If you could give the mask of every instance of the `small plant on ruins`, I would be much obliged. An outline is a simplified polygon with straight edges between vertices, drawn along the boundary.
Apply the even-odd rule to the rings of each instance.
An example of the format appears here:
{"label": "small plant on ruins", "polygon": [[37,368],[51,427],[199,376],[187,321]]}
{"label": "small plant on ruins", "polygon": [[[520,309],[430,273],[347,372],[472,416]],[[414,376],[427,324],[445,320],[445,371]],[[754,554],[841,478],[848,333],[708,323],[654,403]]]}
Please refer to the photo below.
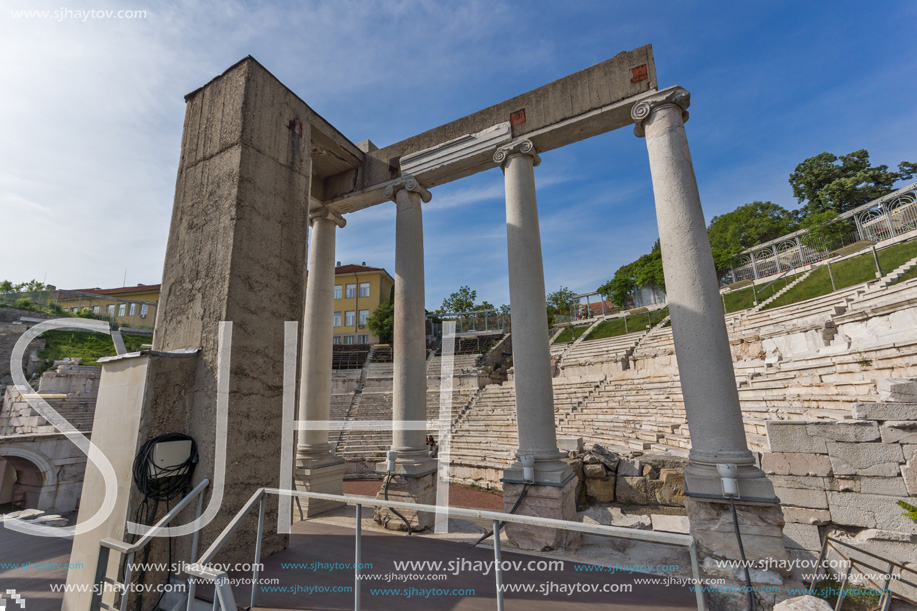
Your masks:
{"label": "small plant on ruins", "polygon": [[858,364],[862,367],[872,367],[873,363],[874,362],[870,359],[866,359],[858,361]]}
{"label": "small plant on ruins", "polygon": [[905,510],[904,516],[909,518],[917,523],[917,507],[914,506],[904,501],[898,501],[897,504]]}

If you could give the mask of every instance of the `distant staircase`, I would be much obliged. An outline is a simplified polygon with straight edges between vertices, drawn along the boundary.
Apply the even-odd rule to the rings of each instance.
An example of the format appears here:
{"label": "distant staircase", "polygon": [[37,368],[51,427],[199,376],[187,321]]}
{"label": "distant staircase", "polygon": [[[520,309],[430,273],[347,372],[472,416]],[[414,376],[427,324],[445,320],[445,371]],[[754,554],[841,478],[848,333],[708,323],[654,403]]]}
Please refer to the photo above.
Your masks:
{"label": "distant staircase", "polygon": [[815,268],[812,268],[804,273],[795,280],[769,298],[750,309],[749,313],[761,311],[764,308],[778,299],[798,284],[802,282],[812,274]]}
{"label": "distant staircase", "polygon": [[893,271],[880,279],[877,284],[877,288],[886,288],[895,283],[908,272],[915,267],[917,267],[917,256],[897,268]]}

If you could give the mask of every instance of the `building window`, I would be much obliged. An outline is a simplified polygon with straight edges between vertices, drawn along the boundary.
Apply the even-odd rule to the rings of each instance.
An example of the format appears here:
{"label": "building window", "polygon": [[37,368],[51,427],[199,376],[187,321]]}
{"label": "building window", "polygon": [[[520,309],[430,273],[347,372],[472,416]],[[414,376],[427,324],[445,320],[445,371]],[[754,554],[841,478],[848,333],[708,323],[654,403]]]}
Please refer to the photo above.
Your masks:
{"label": "building window", "polygon": [[362,326],[367,324],[367,320],[369,315],[369,310],[360,310],[359,313],[359,324]]}
{"label": "building window", "polygon": [[334,322],[333,326],[336,327],[340,327],[341,325],[341,312],[337,311],[338,312],[334,312]]}
{"label": "building window", "polygon": [[335,285],[334,292],[334,298],[335,300],[343,298],[342,297],[342,285]]}
{"label": "building window", "polygon": [[356,296],[356,284],[349,284],[347,285],[346,286],[346,298],[348,299],[355,298]]}
{"label": "building window", "polygon": [[370,297],[370,283],[364,282],[365,283],[360,283],[359,288],[359,297]]}
{"label": "building window", "polygon": [[140,311],[140,317],[144,319],[147,315],[148,311],[148,305],[146,304],[141,304]]}
{"label": "building window", "polygon": [[367,335],[359,335],[358,338],[358,343],[362,344],[366,344],[369,343],[369,336]]}
{"label": "building window", "polygon": [[136,308],[137,304],[135,303],[131,303],[129,309],[129,315],[133,317],[136,313]]}
{"label": "building window", "polygon": [[345,326],[353,326],[355,323],[355,317],[356,311],[345,311]]}
{"label": "building window", "polygon": [[126,310],[126,304],[122,304],[124,303],[118,305],[118,316],[121,317],[125,316]]}
{"label": "building window", "polygon": [[342,344],[341,343],[341,337],[339,336],[334,336],[333,339],[333,344],[338,345]]}
{"label": "building window", "polygon": [[94,314],[97,314],[97,316],[100,312],[100,306],[93,306],[92,310]]}
{"label": "building window", "polygon": [[113,304],[107,306],[107,310],[108,316],[113,317],[115,316],[115,305]]}
{"label": "building window", "polygon": [[354,336],[350,335],[344,337],[344,344],[349,345],[355,344],[354,343]]}

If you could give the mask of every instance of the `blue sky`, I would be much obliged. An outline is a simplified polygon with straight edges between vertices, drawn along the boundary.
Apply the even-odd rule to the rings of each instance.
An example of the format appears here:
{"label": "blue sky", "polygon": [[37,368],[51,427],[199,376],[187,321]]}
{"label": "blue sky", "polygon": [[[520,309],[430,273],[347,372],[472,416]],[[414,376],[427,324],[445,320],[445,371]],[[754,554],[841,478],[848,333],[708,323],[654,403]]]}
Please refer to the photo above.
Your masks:
{"label": "blue sky", "polygon": [[[55,2],[7,2],[0,12],[0,216],[3,225],[0,277],[17,281],[35,278],[68,288],[121,286],[126,267],[128,284],[160,282],[173,197],[186,95],[250,53],[354,142],[368,138],[382,147],[645,44],[652,43],[660,87],[682,85],[693,94],[688,134],[707,220],[753,200],[771,200],[789,208],[797,205],[786,180],[798,162],[826,150],[840,155],[866,147],[875,162],[895,166],[902,160],[917,161],[917,48],[914,44],[917,4],[824,2],[713,3],[340,1],[293,3],[241,2]],[[619,267],[648,251],[658,235],[645,144],[627,128],[545,154],[536,171],[547,289],[567,286],[578,292],[592,291]],[[438,188],[424,210],[427,307],[434,310],[450,292],[467,283],[492,304],[508,303],[505,221],[501,173],[496,169]],[[394,208],[383,205],[349,218],[338,239],[338,260],[394,269]],[[62,8],[146,10],[145,19],[15,19],[11,10]]]}

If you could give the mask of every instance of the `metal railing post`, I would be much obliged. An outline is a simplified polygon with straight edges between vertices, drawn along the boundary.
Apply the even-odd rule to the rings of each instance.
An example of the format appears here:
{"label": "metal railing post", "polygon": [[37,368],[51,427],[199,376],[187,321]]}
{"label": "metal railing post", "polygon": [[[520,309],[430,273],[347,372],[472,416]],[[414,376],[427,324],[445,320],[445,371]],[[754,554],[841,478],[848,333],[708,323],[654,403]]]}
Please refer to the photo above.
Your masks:
{"label": "metal railing post", "polygon": [[[696,580],[700,574],[698,556],[696,543],[692,542],[689,547],[692,569],[692,574]],[[705,611],[705,604],[703,588],[700,583],[695,583],[695,594],[698,611]]]}
{"label": "metal railing post", "polygon": [[497,610],[504,611],[502,568],[501,561],[500,523],[498,520],[493,520],[494,545],[495,569],[496,590]]}
{"label": "metal railing post", "polygon": [[725,300],[725,294],[721,292],[721,296],[723,305],[724,314],[728,314]]}
{"label": "metal railing post", "polygon": [[880,278],[884,275],[878,258],[876,249],[874,244],[872,246],[872,252],[874,256],[875,266],[876,264],[877,273],[876,278]]}
{"label": "metal railing post", "polygon": [[[192,611],[196,592],[196,580],[189,575],[188,580],[188,589],[187,594],[188,598],[186,607],[186,611]],[[190,561],[193,563],[198,552],[200,533],[200,529],[196,529],[193,534],[192,539],[191,554]],[[203,494],[199,494],[196,507],[195,517],[195,521],[200,518],[202,508]]]}
{"label": "metal railing post", "polygon": [[354,600],[354,607],[355,611],[360,611],[360,581],[361,547],[362,515],[362,505],[357,504],[355,514],[356,518],[355,531],[355,567]]}
{"label": "metal railing post", "polygon": [[817,576],[821,566],[826,557],[829,540],[828,536],[825,536],[816,564],[814,568],[815,574],[809,588],[808,594],[811,595],[813,594]]}
{"label": "metal railing post", "polygon": [[132,573],[135,554],[131,553],[127,556],[126,560],[123,585],[124,585],[124,590],[122,593],[122,597],[120,607],[121,611],[127,611],[127,605],[129,597],[129,589],[131,582]]}
{"label": "metal railing post", "polygon": [[624,317],[625,334],[627,334],[629,333],[627,321],[627,316],[626,311]]}
{"label": "metal railing post", "polygon": [[102,599],[109,560],[110,550],[104,546],[100,546],[96,570],[95,580],[96,590],[93,591],[90,604],[90,609],[94,611],[101,608]]}
{"label": "metal railing post", "polygon": [[853,566],[853,559],[849,560],[847,569],[843,580],[840,586],[837,600],[835,608],[835,611],[839,611],[841,610],[846,593],[846,589]]}
{"label": "metal railing post", "polygon": [[262,495],[259,507],[259,511],[257,535],[254,558],[251,597],[251,602],[250,607],[254,608],[256,603],[258,578],[260,573],[259,568],[261,556],[262,540],[264,520],[265,510],[266,495]]}
{"label": "metal railing post", "polygon": [[832,286],[832,292],[836,292],[837,290],[836,284],[832,269],[830,260],[828,261],[827,262],[827,267]]}
{"label": "metal railing post", "polygon": [[758,304],[758,299],[756,287],[756,286],[753,280],[752,285],[753,292],[754,298],[754,305],[757,306]]}

